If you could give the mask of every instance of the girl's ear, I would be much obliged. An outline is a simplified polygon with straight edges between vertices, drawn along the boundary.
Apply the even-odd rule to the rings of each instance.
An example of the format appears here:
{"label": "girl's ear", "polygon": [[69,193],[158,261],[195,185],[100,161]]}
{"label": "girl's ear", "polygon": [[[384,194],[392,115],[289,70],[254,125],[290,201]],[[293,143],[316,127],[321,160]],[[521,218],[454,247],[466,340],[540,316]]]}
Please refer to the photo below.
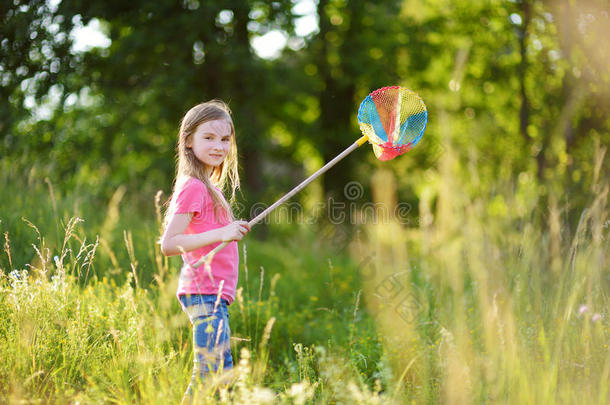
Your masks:
{"label": "girl's ear", "polygon": [[191,135],[188,135],[185,140],[185,145],[188,149],[192,148],[192,142]]}

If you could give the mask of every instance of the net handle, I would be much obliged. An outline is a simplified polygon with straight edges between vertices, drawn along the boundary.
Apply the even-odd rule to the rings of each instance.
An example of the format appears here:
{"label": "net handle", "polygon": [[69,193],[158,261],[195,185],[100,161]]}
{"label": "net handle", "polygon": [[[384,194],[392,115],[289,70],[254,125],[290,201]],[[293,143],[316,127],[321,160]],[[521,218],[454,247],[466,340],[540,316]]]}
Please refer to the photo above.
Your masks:
{"label": "net handle", "polygon": [[[247,223],[251,227],[259,222],[280,205],[300,191],[317,178],[331,168],[341,160],[370,139],[365,134],[342,152],[290,191],[254,218]],[[231,242],[222,242],[207,254],[199,259],[192,267],[198,268],[206,261],[209,265],[215,254],[227,246]]]}

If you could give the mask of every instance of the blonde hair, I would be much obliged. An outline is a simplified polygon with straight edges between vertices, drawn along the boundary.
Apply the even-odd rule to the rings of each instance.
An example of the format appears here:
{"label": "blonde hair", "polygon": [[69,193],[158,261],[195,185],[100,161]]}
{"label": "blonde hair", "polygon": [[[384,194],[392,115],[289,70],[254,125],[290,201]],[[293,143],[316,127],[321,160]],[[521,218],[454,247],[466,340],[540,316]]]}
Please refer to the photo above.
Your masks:
{"label": "blonde hair", "polygon": [[[223,192],[230,192],[230,204],[235,203],[235,195],[240,186],[238,171],[237,150],[234,125],[231,116],[231,111],[227,104],[220,100],[212,100],[192,107],[182,118],[178,135],[177,150],[177,161],[176,174],[171,197],[169,203],[175,192],[191,177],[198,179],[205,185],[212,199],[215,213],[217,219],[224,217],[230,221],[234,220],[231,205],[227,204],[214,188],[215,185]],[[187,141],[201,124],[215,120],[225,120],[230,124],[231,130],[230,149],[225,159],[219,166],[211,167],[201,162],[195,155],[192,149],[187,146]],[[172,208],[171,203],[165,215],[164,228],[168,225],[169,219],[172,214]]]}

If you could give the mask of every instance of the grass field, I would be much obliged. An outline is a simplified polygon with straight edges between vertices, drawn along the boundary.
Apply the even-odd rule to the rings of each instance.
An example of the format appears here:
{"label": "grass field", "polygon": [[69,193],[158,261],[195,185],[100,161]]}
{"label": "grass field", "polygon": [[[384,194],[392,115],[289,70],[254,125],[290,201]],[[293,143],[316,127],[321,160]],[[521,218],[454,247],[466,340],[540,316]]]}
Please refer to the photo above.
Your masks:
{"label": "grass field", "polygon": [[[608,211],[608,182],[599,173],[588,205],[574,226],[564,219],[565,208],[552,197],[541,212],[537,189],[525,178],[493,195],[470,198],[461,191],[463,186],[448,174],[436,180],[432,198],[421,198],[416,226],[403,226],[394,218],[380,218],[351,228],[319,224],[272,227],[268,240],[260,241],[251,235],[243,241],[238,299],[230,308],[233,352],[237,365],[233,382],[214,396],[211,386],[201,396],[202,402],[250,403],[487,403],[540,404],[567,403],[604,404],[610,402],[610,361]],[[189,324],[175,297],[179,259],[162,257],[155,242],[158,237],[158,213],[152,195],[148,204],[129,201],[121,187],[107,203],[87,199],[86,193],[65,194],[30,173],[24,184],[15,185],[16,174],[7,169],[2,176],[1,227],[4,242],[0,278],[0,403],[179,403],[192,371],[192,355]],[[393,204],[392,189],[373,190],[377,204]]]}

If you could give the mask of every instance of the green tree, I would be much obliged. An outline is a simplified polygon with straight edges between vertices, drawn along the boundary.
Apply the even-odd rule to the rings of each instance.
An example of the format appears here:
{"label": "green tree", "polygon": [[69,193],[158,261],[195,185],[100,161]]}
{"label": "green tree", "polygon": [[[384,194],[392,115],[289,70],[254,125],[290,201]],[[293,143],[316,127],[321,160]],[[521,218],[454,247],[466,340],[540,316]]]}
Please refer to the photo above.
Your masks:
{"label": "green tree", "polygon": [[72,42],[69,33],[73,26],[73,22],[57,12],[57,8],[45,0],[20,1],[15,0],[0,4],[0,97],[3,101],[0,111],[0,153],[4,156],[16,148],[22,153],[30,153],[32,146],[44,146],[47,150],[52,144],[49,139],[33,141],[27,134],[18,135],[15,127],[19,124],[36,118],[33,114],[49,114],[46,111],[34,108],[36,104],[49,102],[51,97],[58,97],[72,90],[69,78],[74,71],[77,61],[70,51]]}
{"label": "green tree", "polygon": [[[336,155],[357,138],[356,112],[359,102],[374,88],[399,83],[420,93],[430,109],[430,123],[420,147],[406,157],[382,164],[397,173],[401,198],[415,202],[414,186],[451,150],[459,158],[459,168],[467,184],[474,169],[481,180],[472,192],[492,192],[496,178],[530,176],[547,192],[575,191],[582,206],[592,181],[594,143],[608,144],[609,56],[607,41],[608,11],[604,1],[590,0],[577,7],[567,0],[474,1],[408,1],[321,0],[317,2],[318,31],[302,39],[294,31],[293,1],[270,2],[249,0],[97,2],[65,0],[56,5],[47,1],[11,2],[1,5],[0,93],[8,102],[0,106],[0,131],[2,156],[40,168],[47,175],[66,178],[66,185],[110,192],[123,182],[149,196],[157,188],[169,189],[178,120],[189,106],[215,96],[227,100],[234,110],[248,202],[268,201]],[[378,164],[369,153],[365,158],[346,159],[324,177],[323,192],[341,199],[344,184]],[[111,44],[79,53],[70,48],[73,27],[98,19]],[[263,60],[252,51],[251,39],[272,30],[281,30],[290,40],[279,59]]]}
{"label": "green tree", "polygon": [[[59,27],[55,35],[65,39],[54,44],[66,53],[66,76],[51,76],[49,83],[59,83],[60,98],[52,119],[33,122],[20,130],[13,125],[3,125],[7,132],[18,133],[45,134],[42,139],[52,138],[45,144],[35,137],[38,148],[53,149],[57,157],[81,150],[88,152],[76,158],[62,160],[61,172],[81,170],[84,178],[94,172],[113,187],[125,181],[140,185],[143,176],[152,183],[167,189],[171,172],[173,149],[179,119],[191,105],[212,98],[223,98],[229,102],[234,111],[247,183],[254,192],[260,189],[260,159],[265,147],[264,132],[267,107],[271,101],[265,89],[271,79],[265,62],[253,54],[249,41],[252,36],[273,28],[291,29],[290,2],[235,1],[215,2],[184,1],[95,2],[63,0],[57,9],[44,11],[60,21],[81,21],[84,25],[97,18],[112,43],[107,49],[93,49],[84,53],[71,53],[69,35],[74,23]],[[34,36],[25,18],[14,18],[20,6],[16,4],[7,11],[18,41]],[[22,53],[14,55],[15,63],[8,59],[2,71],[7,72],[29,57],[26,43]],[[17,76],[3,91],[17,91],[24,79]],[[72,105],[65,104],[70,94],[78,95],[82,102]],[[23,101],[14,98],[10,108],[21,108]],[[36,74],[41,68],[34,66],[31,74]],[[28,18],[32,18],[32,8],[27,8]],[[41,87],[39,101],[46,92]],[[57,38],[49,36],[48,41],[52,42]]]}

